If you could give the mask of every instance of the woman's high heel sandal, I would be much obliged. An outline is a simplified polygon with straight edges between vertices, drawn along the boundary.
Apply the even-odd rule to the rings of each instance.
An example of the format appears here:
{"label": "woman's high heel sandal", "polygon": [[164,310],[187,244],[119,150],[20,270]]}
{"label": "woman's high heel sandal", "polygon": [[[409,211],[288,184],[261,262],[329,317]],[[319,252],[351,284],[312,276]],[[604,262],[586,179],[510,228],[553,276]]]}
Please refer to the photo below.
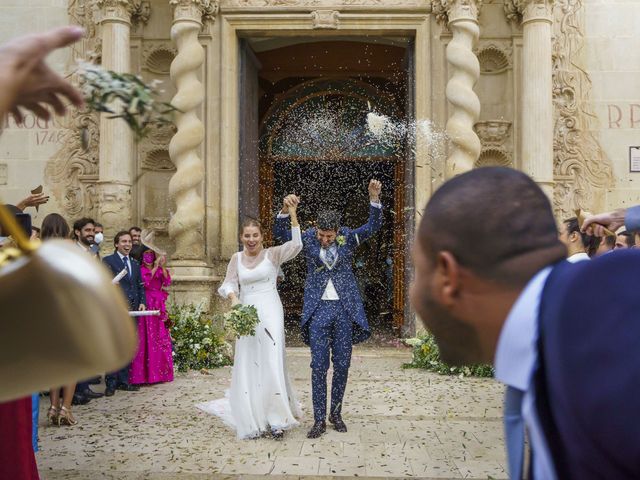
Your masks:
{"label": "woman's high heel sandal", "polygon": [[72,416],[71,410],[63,406],[60,410],[58,417],[58,425],[60,426],[64,425],[69,426],[73,426],[78,423],[76,419]]}
{"label": "woman's high heel sandal", "polygon": [[59,409],[56,407],[52,405],[49,409],[47,413],[47,417],[49,425],[58,424]]}

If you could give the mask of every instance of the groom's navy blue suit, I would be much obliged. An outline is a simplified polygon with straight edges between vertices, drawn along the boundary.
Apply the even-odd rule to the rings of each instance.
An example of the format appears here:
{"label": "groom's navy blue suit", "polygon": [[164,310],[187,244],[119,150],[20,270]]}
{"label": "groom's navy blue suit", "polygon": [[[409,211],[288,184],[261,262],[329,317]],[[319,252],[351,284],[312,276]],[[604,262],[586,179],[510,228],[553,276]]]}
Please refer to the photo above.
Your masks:
{"label": "groom's navy blue suit", "polygon": [[[321,256],[321,247],[315,228],[305,231],[302,236],[303,250],[307,263],[307,271],[301,327],[304,342],[311,347],[312,389],[315,421],[324,421],[326,417],[326,407],[327,391],[326,378],[329,367],[331,351],[334,369],[331,396],[331,414],[340,414],[351,358],[352,345],[365,340],[370,336],[370,330],[352,266],[354,252],[359,245],[373,235],[382,226],[382,208],[371,205],[368,223],[356,229],[339,228],[336,242],[336,260],[331,266]],[[291,236],[288,218],[278,217],[275,222],[274,235],[278,241],[283,242],[290,240]],[[340,300],[321,300],[330,279]]]}
{"label": "groom's navy blue suit", "polygon": [[555,268],[546,283],[540,303],[538,350],[539,366],[535,377],[537,410],[553,460],[558,479],[640,479],[640,311],[640,250],[614,251],[600,258],[568,266],[562,264]]}

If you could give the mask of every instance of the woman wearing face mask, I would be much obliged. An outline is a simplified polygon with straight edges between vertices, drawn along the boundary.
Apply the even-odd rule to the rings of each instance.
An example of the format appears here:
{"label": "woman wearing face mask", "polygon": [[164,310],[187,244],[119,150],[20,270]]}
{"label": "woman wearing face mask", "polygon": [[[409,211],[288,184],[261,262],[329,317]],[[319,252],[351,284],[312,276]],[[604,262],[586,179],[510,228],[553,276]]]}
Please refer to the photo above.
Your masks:
{"label": "woman wearing face mask", "polygon": [[141,274],[145,289],[147,310],[160,310],[160,316],[144,316],[138,318],[138,349],[130,367],[129,380],[131,384],[149,384],[173,381],[172,348],[166,309],[167,290],[171,282],[170,274],[166,266],[166,257],[163,251],[157,247],[153,246],[153,235],[143,232],[142,236],[145,245],[142,250]]}

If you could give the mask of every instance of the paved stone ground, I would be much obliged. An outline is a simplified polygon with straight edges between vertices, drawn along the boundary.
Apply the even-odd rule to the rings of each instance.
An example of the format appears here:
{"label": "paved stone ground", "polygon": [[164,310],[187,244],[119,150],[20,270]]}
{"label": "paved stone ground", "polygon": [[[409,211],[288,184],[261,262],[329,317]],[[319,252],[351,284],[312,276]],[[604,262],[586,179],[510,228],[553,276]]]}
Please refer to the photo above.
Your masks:
{"label": "paved stone ground", "polygon": [[308,440],[305,434],[311,422],[310,374],[308,348],[289,348],[288,353],[291,375],[307,414],[302,427],[288,433],[283,442],[264,439],[239,441],[219,420],[196,409],[193,404],[222,396],[230,381],[230,368],[212,370],[209,375],[196,372],[178,376],[173,383],[146,387],[139,392],[117,392],[115,397],[99,399],[73,410],[80,424],[71,428],[46,427],[44,420],[48,401],[43,398],[41,414],[39,465],[42,479],[176,479],[181,480],[243,478],[265,475],[290,479],[333,476],[506,479],[501,417],[502,387],[493,380],[444,377],[419,370],[402,370],[401,365],[411,357],[407,349],[357,349],[354,355],[343,415],[350,431],[341,434],[331,430],[320,439]]}

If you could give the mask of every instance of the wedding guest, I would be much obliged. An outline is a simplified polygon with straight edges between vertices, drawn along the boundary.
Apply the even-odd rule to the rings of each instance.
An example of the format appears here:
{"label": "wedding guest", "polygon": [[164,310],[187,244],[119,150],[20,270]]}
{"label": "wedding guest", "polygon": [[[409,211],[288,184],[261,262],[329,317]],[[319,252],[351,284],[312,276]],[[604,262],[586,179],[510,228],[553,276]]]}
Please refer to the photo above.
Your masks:
{"label": "wedding guest", "polygon": [[[51,106],[59,116],[67,111],[67,103],[62,101],[58,95],[62,95],[78,108],[83,103],[81,94],[70,83],[47,66],[45,59],[51,52],[75,42],[83,36],[84,30],[79,27],[63,27],[43,33],[29,35],[15,38],[0,47],[0,120],[4,120],[6,114],[12,113],[18,123],[22,123],[23,116],[20,110],[24,108],[32,111],[39,118],[49,119],[52,115],[46,107]],[[31,397],[21,399],[0,403],[0,478],[16,480],[35,480],[39,479],[32,442]]]}
{"label": "wedding guest", "polygon": [[138,263],[142,262],[143,247],[141,243],[141,236],[142,230],[138,226],[134,226],[129,229],[132,241],[132,246],[130,256],[135,259]]}
{"label": "wedding guest", "polygon": [[[141,276],[139,263],[134,259],[130,258],[132,243],[131,234],[127,231],[119,231],[114,238],[115,253],[104,258],[103,262],[111,271],[112,276],[115,277],[124,270],[127,273],[118,281],[127,302],[130,310],[145,310],[146,301],[144,287]],[[115,394],[116,389],[128,391],[135,391],[140,390],[138,386],[130,384],[129,379],[129,364],[118,371],[109,373],[105,376],[106,384],[105,396],[111,396]]]}
{"label": "wedding guest", "polygon": [[595,237],[582,232],[580,230],[577,217],[574,217],[563,221],[560,230],[559,238],[563,244],[567,247],[568,255],[567,260],[572,263],[585,260],[589,260],[591,256],[594,256],[599,245],[599,239]]}
{"label": "wedding guest", "polygon": [[616,236],[615,249],[624,249],[631,248],[635,246],[635,241],[634,236],[630,232],[626,231],[618,232]]}
{"label": "wedding guest", "polygon": [[41,233],[41,229],[38,227],[32,225],[31,230],[31,234],[30,239],[31,241],[38,240],[42,237],[40,237]]}
{"label": "wedding guest", "polygon": [[[73,399],[76,387],[76,383],[72,383],[59,387],[51,388],[49,393],[50,403],[50,407],[47,413],[47,419],[50,424],[59,426],[63,425],[72,426],[77,424],[77,421],[71,412]],[[56,213],[51,213],[45,217],[42,223],[42,241],[46,242],[51,239],[70,239],[70,229],[65,219],[60,215]],[[80,394],[87,396],[84,392]]]}
{"label": "wedding guest", "polygon": [[609,235],[602,238],[601,242],[596,252],[596,256],[600,256],[611,252],[615,250],[616,244],[616,236]]}
{"label": "wedding guest", "polygon": [[129,383],[134,384],[149,384],[173,381],[172,347],[170,333],[168,327],[168,315],[166,310],[167,290],[172,281],[169,271],[166,267],[166,253],[154,244],[153,232],[142,231],[143,248],[141,274],[145,289],[146,306],[148,310],[160,310],[160,316],[146,316],[138,318],[138,350],[132,362],[129,372]]}
{"label": "wedding guest", "polygon": [[104,239],[104,229],[102,224],[96,222],[94,225],[94,242],[91,246],[91,249],[95,254],[99,259],[100,246]]}

